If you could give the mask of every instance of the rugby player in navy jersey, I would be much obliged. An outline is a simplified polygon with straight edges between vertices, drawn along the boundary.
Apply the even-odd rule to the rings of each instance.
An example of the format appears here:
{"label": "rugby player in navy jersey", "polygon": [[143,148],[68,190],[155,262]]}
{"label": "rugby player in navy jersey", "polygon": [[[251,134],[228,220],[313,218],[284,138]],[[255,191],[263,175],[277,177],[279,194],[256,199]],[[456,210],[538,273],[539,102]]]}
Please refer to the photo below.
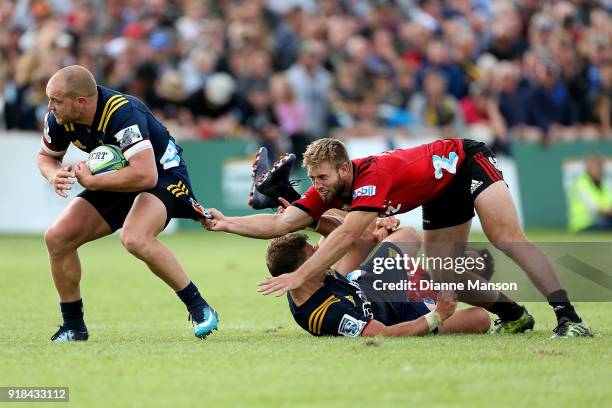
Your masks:
{"label": "rugby player in navy jersey", "polygon": [[[290,310],[297,324],[314,336],[346,336],[350,337],[379,335],[388,336],[420,336],[431,332],[443,334],[456,333],[486,333],[490,325],[490,318],[484,309],[478,307],[456,310],[456,301],[453,292],[443,291],[438,293],[435,305],[418,300],[409,300],[408,290],[376,292],[374,281],[382,276],[373,273],[373,258],[402,257],[404,253],[414,256],[415,247],[404,252],[401,247],[408,243],[419,243],[420,239],[416,231],[408,227],[392,232],[365,258],[362,249],[369,246],[371,240],[363,238],[332,268],[315,275],[297,288],[290,290],[287,295]],[[290,233],[271,241],[266,253],[266,263],[271,276],[279,276],[294,271],[317,251],[317,247],[310,245],[306,234]],[[386,272],[388,283],[393,282],[397,283],[407,279],[407,271],[395,266]],[[318,232],[327,235],[341,223],[334,224],[334,220],[327,215],[322,217]],[[372,234],[377,237],[386,236],[387,228],[378,224]],[[352,268],[359,268],[348,274]]]}
{"label": "rugby player in navy jersey", "polygon": [[[172,252],[156,238],[172,218],[203,219],[206,213],[196,200],[192,190],[181,148],[167,130],[141,101],[136,98],[96,84],[94,77],[86,68],[74,65],[63,68],[52,76],[46,87],[49,112],[45,117],[44,130],[41,147],[37,157],[38,167],[58,195],[65,197],[76,180],[86,189],[70,202],[45,234],[52,275],[60,300],[63,323],[50,340],[57,342],[87,340],[89,336],[83,317],[83,303],[80,289],[81,267],[77,251],[80,246],[121,229],[120,240],[129,252],[146,263],[150,270],[175,291],[188,310],[196,337],[204,338],[218,327],[218,315],[205,301]],[[62,166],[62,159],[70,143],[87,153],[101,145],[114,145],[121,149],[129,165],[117,171],[93,176],[85,162]]]}

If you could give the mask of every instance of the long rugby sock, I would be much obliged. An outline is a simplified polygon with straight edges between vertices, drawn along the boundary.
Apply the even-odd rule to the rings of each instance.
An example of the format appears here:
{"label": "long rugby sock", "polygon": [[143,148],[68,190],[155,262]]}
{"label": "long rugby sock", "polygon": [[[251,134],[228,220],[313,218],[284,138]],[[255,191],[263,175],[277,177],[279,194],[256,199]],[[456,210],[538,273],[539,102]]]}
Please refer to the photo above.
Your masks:
{"label": "long rugby sock", "polygon": [[83,309],[83,305],[82,298],[78,300],[73,302],[60,302],[60,307],[64,322],[63,326],[69,329],[76,330],[86,330],[85,323],[83,317],[84,316]]}
{"label": "long rugby sock", "polygon": [[207,304],[201,295],[197,287],[192,281],[183,289],[175,293],[178,294],[177,295],[186,306],[188,310],[192,317],[192,321],[200,322],[204,320],[203,309]]}
{"label": "long rugby sock", "polygon": [[558,321],[564,317],[568,319],[573,322],[581,322],[582,320],[577,314],[573,306],[570,302],[566,290],[561,289],[551,293],[546,297],[549,303],[553,309],[556,315]]}
{"label": "long rugby sock", "polygon": [[506,321],[513,321],[518,319],[524,314],[524,309],[514,301],[510,299],[501,292],[497,301],[488,307],[486,309],[490,312],[498,315],[501,320]]}

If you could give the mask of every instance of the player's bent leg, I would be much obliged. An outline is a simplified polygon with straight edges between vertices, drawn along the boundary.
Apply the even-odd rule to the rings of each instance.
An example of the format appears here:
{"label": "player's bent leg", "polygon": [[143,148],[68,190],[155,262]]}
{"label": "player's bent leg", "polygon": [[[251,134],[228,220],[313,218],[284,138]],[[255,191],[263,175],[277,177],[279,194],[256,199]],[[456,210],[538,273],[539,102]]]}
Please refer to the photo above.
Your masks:
{"label": "player's bent leg", "polygon": [[487,333],[490,327],[491,320],[487,312],[483,309],[479,307],[471,307],[469,308],[457,310],[452,316],[447,319],[439,330],[438,334],[467,333]]}
{"label": "player's bent leg", "polygon": [[50,339],[55,342],[80,341],[87,340],[89,336],[83,317],[83,304],[80,291],[81,267],[77,252],[77,248],[86,243],[107,235],[111,232],[111,228],[94,207],[85,199],[77,197],[66,207],[55,222],[48,229],[45,234],[45,241],[48,251],[53,280],[60,298],[60,307],[63,317],[63,323],[55,334]]}
{"label": "player's bent leg", "polygon": [[[561,287],[559,280],[551,263],[548,258],[539,247],[527,239],[518,221],[517,213],[507,186],[502,181],[493,184],[479,194],[475,201],[475,208],[479,216],[485,233],[491,242],[508,256],[520,267],[525,271],[530,279],[542,294],[546,296],[556,315],[559,324],[554,331],[553,337],[570,337],[591,336],[590,330],[577,314],[570,302],[566,292]],[[521,318],[527,321],[533,317],[524,314]],[[504,325],[512,322],[500,322]],[[497,324],[494,331],[499,328]]]}
{"label": "player's bent leg", "polygon": [[537,246],[527,239],[519,223],[517,213],[507,186],[502,180],[493,184],[479,194],[475,201],[475,208],[479,216],[485,233],[491,243],[516,262],[527,274],[539,291],[546,296],[551,293],[561,289],[560,283],[548,258]]}
{"label": "player's bent leg", "polygon": [[93,206],[85,199],[77,197],[64,209],[57,219],[47,230],[44,237],[48,252],[53,279],[61,301],[68,302],[79,300],[81,296],[79,286],[81,275],[81,269],[77,249],[85,243],[98,239],[111,233],[111,228]]}
{"label": "player's bent leg", "polygon": [[194,334],[200,338],[204,338],[213,331],[217,329],[218,321],[218,314],[205,301],[172,252],[157,239],[157,235],[165,228],[167,217],[167,209],[160,199],[153,194],[144,192],[138,195],[126,219],[120,236],[122,244],[132,254],[146,263],[150,270],[170,286],[187,307],[194,325]]}
{"label": "player's bent leg", "polygon": [[140,193],[136,199],[124,223],[120,236],[121,242],[129,252],[146,263],[152,271],[173,289],[177,291],[185,287],[190,282],[189,278],[171,251],[157,239],[157,235],[165,228],[167,216],[166,208],[160,199],[149,193]]}

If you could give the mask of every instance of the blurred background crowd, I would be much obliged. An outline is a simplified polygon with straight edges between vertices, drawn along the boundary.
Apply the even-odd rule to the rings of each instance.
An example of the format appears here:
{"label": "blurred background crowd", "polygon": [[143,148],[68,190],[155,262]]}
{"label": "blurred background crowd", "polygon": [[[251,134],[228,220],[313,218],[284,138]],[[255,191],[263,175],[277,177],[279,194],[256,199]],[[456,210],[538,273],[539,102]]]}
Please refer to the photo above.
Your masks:
{"label": "blurred background crowd", "polygon": [[373,137],[393,134],[408,137],[425,134],[442,137],[459,136],[485,141],[499,154],[511,155],[513,139],[550,144],[560,140],[612,138],[611,124],[612,76],[612,0],[537,1],[533,0],[247,0],[0,0],[0,129],[39,129],[46,110],[45,85],[51,74],[63,66],[79,63],[92,71],[100,83],[143,99],[177,138],[250,138],[274,152],[294,151],[299,154],[312,139],[329,136]]}

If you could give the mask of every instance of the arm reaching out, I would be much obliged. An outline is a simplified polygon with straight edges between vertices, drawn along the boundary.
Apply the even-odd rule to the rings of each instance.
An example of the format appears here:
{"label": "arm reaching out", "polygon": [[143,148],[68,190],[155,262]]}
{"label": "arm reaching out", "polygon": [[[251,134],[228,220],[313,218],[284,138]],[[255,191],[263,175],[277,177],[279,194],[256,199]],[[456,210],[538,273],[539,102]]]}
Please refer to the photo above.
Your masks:
{"label": "arm reaching out", "polygon": [[282,236],[287,233],[300,230],[312,224],[313,220],[307,213],[296,207],[290,206],[281,213],[273,214],[259,214],[241,217],[226,217],[219,211],[215,209],[209,210],[213,216],[213,220],[205,220],[204,227],[211,231],[221,231],[241,235],[246,237],[268,239]]}

